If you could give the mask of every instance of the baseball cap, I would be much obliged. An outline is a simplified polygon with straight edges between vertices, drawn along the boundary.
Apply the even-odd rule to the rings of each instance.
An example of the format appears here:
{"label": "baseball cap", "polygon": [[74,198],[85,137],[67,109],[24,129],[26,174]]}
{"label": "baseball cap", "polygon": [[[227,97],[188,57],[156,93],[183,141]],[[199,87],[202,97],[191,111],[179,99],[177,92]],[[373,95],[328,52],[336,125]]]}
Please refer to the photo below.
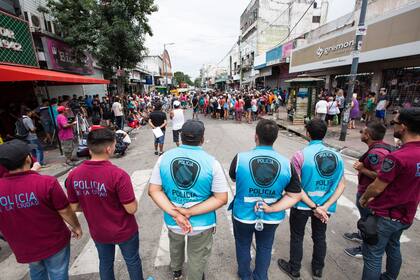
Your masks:
{"label": "baseball cap", "polygon": [[181,103],[177,100],[175,101],[174,101],[173,105],[177,107],[181,105]]}
{"label": "baseball cap", "polygon": [[57,108],[57,112],[64,112],[66,109],[66,107],[64,106],[58,106]]}
{"label": "baseball cap", "polygon": [[4,143],[4,144],[0,145],[0,164],[4,166],[7,170],[13,170],[19,168],[25,159],[31,152],[35,145],[30,145],[23,141],[15,139]]}
{"label": "baseball cap", "polygon": [[201,140],[204,135],[205,128],[203,122],[196,120],[188,120],[183,125],[181,130],[182,140],[188,142],[193,142]]}

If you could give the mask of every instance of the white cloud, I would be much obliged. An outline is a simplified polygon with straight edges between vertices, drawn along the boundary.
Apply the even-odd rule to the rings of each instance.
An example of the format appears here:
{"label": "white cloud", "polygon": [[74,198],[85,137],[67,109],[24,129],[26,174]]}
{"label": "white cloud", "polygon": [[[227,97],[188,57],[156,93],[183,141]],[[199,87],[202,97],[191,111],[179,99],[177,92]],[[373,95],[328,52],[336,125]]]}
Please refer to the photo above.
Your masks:
{"label": "white cloud", "polygon": [[[172,46],[168,46],[168,50],[170,54],[174,71],[175,70],[183,71],[193,77],[198,77],[200,67],[204,64],[214,64],[220,61],[236,41],[239,35],[239,26],[240,16],[250,1],[251,0],[213,0],[209,1],[199,0],[154,0],[159,7],[159,11],[153,14],[150,18],[150,22],[154,35],[153,37],[148,37],[146,43],[150,54],[159,54],[163,52],[163,43],[176,43]],[[329,19],[338,17],[350,11],[348,7],[354,5],[353,0],[330,0],[330,11]]]}

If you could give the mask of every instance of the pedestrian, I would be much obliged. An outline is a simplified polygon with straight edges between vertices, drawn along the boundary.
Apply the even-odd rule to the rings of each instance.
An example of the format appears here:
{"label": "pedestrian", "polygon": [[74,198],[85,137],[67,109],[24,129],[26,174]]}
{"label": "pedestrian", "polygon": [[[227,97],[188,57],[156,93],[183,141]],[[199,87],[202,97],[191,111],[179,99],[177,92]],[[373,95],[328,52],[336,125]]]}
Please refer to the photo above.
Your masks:
{"label": "pedestrian", "polygon": [[88,223],[90,234],[95,243],[99,258],[99,273],[101,279],[115,279],[114,268],[115,246],[118,245],[126,263],[130,280],[143,280],[141,260],[139,254],[139,234],[135,214],[138,206],[130,177],[125,171],[112,164],[109,160],[115,151],[116,139],[115,133],[107,128],[100,128],[91,131],[88,135],[87,142],[92,160],[86,160],[78,167],[71,171],[65,183],[71,207],[76,211],[82,211]]}
{"label": "pedestrian", "polygon": [[28,134],[25,139],[29,144],[33,144],[33,148],[32,152],[33,156],[35,156],[37,160],[41,165],[41,166],[45,166],[43,148],[40,142],[36,133],[36,128],[31,117],[33,116],[34,112],[28,108],[24,108],[24,113],[22,116],[22,122],[24,126],[28,132]]}
{"label": "pedestrian", "polygon": [[316,104],[315,109],[316,117],[324,121],[325,121],[327,112],[328,110],[328,104],[326,100],[322,97],[321,97],[319,101]]}
{"label": "pedestrian", "polygon": [[291,209],[289,221],[291,234],[290,243],[290,257],[289,261],[279,258],[278,263],[280,269],[293,279],[299,278],[303,253],[303,240],[307,221],[311,217],[312,238],[313,242],[312,265],[312,273],[313,279],[317,279],[322,278],[325,261],[327,247],[326,238],[327,223],[330,215],[336,211],[337,201],[344,191],[345,187],[344,182],[344,164],[343,160],[338,152],[325,146],[323,140],[327,131],[327,125],[322,119],[312,119],[306,126],[306,135],[310,140],[309,144],[302,151],[298,151],[292,158],[292,163],[301,179],[302,189],[303,187],[302,200],[295,207]]}
{"label": "pedestrian", "polygon": [[193,119],[197,119],[198,121],[199,117],[198,115],[199,113],[199,101],[197,96],[195,94],[192,100],[193,112],[192,120]]}
{"label": "pedestrian", "polygon": [[113,116],[113,114],[111,106],[109,102],[109,98],[105,96],[103,98],[102,96],[102,101],[100,104],[101,107],[103,120],[104,120],[107,127],[109,127],[111,123]]}
{"label": "pedestrian", "polygon": [[57,119],[58,135],[63,151],[64,155],[66,158],[66,164],[71,165],[75,165],[72,163],[73,159],[74,141],[74,135],[73,128],[75,124],[76,126],[77,121],[71,121],[66,117],[69,112],[69,108],[63,106],[59,106],[57,109],[58,114]]}
{"label": "pedestrian", "polygon": [[[236,182],[236,197],[229,208],[233,208],[233,225],[235,240],[239,279],[256,279],[267,280],[273,244],[276,230],[285,217],[285,210],[291,207],[301,199],[301,188],[299,178],[291,165],[289,160],[282,156],[273,149],[273,144],[277,138],[279,128],[273,120],[260,120],[257,125],[255,139],[256,147],[249,151],[237,154],[230,165],[229,174],[232,180]],[[254,234],[256,242],[256,251],[255,268],[252,273],[250,266],[251,258],[251,244]],[[254,210],[258,202],[264,203],[260,206],[265,213],[260,219]],[[262,222],[263,228],[258,228]]]}
{"label": "pedestrian", "polygon": [[[163,134],[162,136],[158,137],[155,136],[154,146],[155,150],[155,155],[162,155],[163,153],[163,148],[164,144],[165,134],[167,123],[167,117],[165,112],[162,112],[162,105],[160,102],[156,102],[154,106],[154,111],[149,114],[149,124],[153,129],[160,128]],[[160,152],[158,152],[158,147],[159,149]]]}
{"label": "pedestrian", "polygon": [[42,175],[30,170],[33,161],[30,155],[31,149],[29,145],[19,140],[13,140],[0,145],[0,164],[9,171],[0,180],[0,197],[4,198],[0,204],[0,231],[9,244],[16,257],[18,263],[29,264],[29,274],[32,280],[45,279],[53,280],[58,279],[67,280],[70,257],[70,245],[71,231],[76,239],[80,239],[82,235],[82,229],[76,216],[70,207],[66,195],[55,177]]}
{"label": "pedestrian", "polygon": [[185,238],[187,239],[188,271],[187,280],[204,280],[204,275],[211,252],[216,222],[216,215],[215,211],[227,203],[228,195],[228,188],[227,181],[220,163],[202,149],[205,128],[202,122],[194,120],[189,120],[182,127],[181,139],[183,145],[168,151],[158,159],[151,176],[149,188],[149,194],[153,200],[164,212],[164,219],[168,229],[170,256],[171,260],[170,267],[173,272],[173,279],[178,280],[182,278],[182,271],[185,258],[184,254],[185,248]]}
{"label": "pedestrian", "polygon": [[[402,263],[402,258],[400,250],[400,240],[402,233],[410,227],[413,223],[420,200],[420,108],[401,109],[391,123],[394,127],[394,137],[401,140],[403,144],[401,148],[385,156],[381,168],[375,180],[369,185],[359,201],[361,206],[369,208],[373,214],[377,242],[370,242],[366,238],[363,243],[363,255],[364,263],[362,279],[397,279]],[[382,269],[382,258],[385,252],[387,256],[385,273],[381,273]]]}
{"label": "pedestrian", "polygon": [[328,97],[328,104],[326,120],[328,122],[328,126],[337,125],[338,123],[337,115],[339,114],[339,110],[338,106],[337,101],[334,101],[334,99],[331,95],[331,97]]}
{"label": "pedestrian", "polygon": [[174,108],[170,113],[170,119],[172,120],[173,140],[176,144],[177,146],[181,145],[179,140],[182,127],[184,123],[184,114],[183,109],[180,108],[181,104],[178,100],[173,103]]}
{"label": "pedestrian", "polygon": [[351,102],[350,115],[350,121],[348,127],[350,129],[354,129],[356,128],[355,124],[356,118],[357,120],[360,116],[360,111],[359,102],[357,98],[357,93],[353,93]]}
{"label": "pedestrian", "polygon": [[113,104],[112,105],[112,109],[115,119],[115,123],[118,129],[124,130],[124,113],[122,104],[120,102],[121,99],[118,97],[116,97]]}
{"label": "pedestrian", "polygon": [[[361,139],[362,142],[368,145],[368,151],[361,156],[358,161],[354,163],[353,167],[358,173],[358,184],[356,198],[356,205],[359,211],[360,216],[362,219],[367,218],[370,213],[368,209],[361,207],[359,201],[366,189],[374,180],[376,178],[382,164],[384,157],[390,153],[393,149],[393,147],[383,141],[386,132],[386,128],[382,123],[376,122],[371,122],[360,131]],[[357,247],[347,248],[343,251],[350,256],[357,258],[362,258],[362,246],[355,246]],[[344,238],[351,241],[362,242],[362,238],[359,232],[349,232],[344,234]]]}
{"label": "pedestrian", "polygon": [[366,108],[366,113],[365,118],[366,124],[367,124],[373,120],[373,114],[375,110],[375,95],[377,95],[373,92],[369,92],[367,99]]}
{"label": "pedestrian", "polygon": [[337,113],[338,119],[338,124],[341,124],[342,119],[342,115],[345,107],[345,101],[344,92],[342,89],[338,89],[336,92],[336,99],[335,99],[337,103],[339,111],[338,115]]}
{"label": "pedestrian", "polygon": [[41,105],[36,109],[36,113],[37,113],[40,119],[45,135],[44,142],[48,144],[48,143],[52,145],[53,141],[52,135],[54,134],[54,129],[55,131],[54,124],[52,118],[52,116],[50,110],[49,103],[48,99],[43,99]]}
{"label": "pedestrian", "polygon": [[375,115],[378,120],[382,122],[386,125],[386,108],[388,107],[389,101],[388,97],[387,96],[386,90],[385,88],[381,88],[380,91],[376,104]]}

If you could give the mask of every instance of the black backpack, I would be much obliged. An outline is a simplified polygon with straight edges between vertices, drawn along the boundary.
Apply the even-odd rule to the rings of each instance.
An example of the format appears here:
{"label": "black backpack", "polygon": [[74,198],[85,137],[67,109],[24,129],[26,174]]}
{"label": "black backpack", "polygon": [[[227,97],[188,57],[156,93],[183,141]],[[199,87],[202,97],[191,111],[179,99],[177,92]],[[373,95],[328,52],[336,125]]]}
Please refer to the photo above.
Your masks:
{"label": "black backpack", "polygon": [[20,117],[15,123],[15,137],[18,139],[24,140],[29,135],[29,131],[26,127],[23,121],[23,117]]}

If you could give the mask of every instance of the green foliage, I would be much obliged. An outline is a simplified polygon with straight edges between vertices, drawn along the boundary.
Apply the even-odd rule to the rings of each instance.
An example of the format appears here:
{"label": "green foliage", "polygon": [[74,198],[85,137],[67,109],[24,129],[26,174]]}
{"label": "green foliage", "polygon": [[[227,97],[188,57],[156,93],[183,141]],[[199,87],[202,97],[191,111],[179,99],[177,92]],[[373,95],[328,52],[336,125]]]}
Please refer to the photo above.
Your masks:
{"label": "green foliage", "polygon": [[194,85],[195,87],[200,88],[202,86],[201,81],[202,83],[202,79],[199,77],[197,77],[194,81]]}
{"label": "green foliage", "polygon": [[63,31],[64,41],[74,48],[75,54],[78,59],[82,59],[86,51],[90,52],[97,58],[103,69],[106,78],[111,78],[117,69],[133,69],[139,61],[140,62],[146,49],[144,45],[145,35],[153,36],[151,28],[148,22],[148,16],[157,10],[157,6],[154,5],[154,0],[104,0],[100,1],[94,0],[48,0],[48,7],[53,15],[56,19],[60,29]]}
{"label": "green foliage", "polygon": [[193,85],[193,83],[190,78],[189,75],[183,73],[183,72],[178,71],[174,73],[174,78],[179,86],[180,83],[187,83],[189,85]]}

